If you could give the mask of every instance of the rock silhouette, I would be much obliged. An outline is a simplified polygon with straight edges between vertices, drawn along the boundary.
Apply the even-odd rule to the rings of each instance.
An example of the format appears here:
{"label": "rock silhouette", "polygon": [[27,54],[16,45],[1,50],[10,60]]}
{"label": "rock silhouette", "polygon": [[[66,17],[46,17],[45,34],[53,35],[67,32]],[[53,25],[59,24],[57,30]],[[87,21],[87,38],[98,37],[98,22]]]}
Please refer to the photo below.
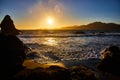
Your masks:
{"label": "rock silhouette", "polygon": [[6,35],[8,36],[1,34],[0,35],[0,53],[1,57],[0,59],[1,67],[2,67],[0,71],[1,71],[0,73],[2,74],[1,77],[3,77],[4,80],[8,80],[10,78],[19,71],[24,69],[24,66],[22,65],[24,61],[26,58],[26,54],[27,46],[24,45],[22,41],[20,41],[16,36]]}
{"label": "rock silhouette", "polygon": [[74,66],[69,68],[65,68],[57,66],[51,66],[47,68],[42,68],[28,69],[23,70],[18,73],[14,76],[14,80],[99,80],[94,74],[92,71],[93,70],[88,69],[87,67],[81,66]]}
{"label": "rock silhouette", "polygon": [[9,15],[6,15],[2,21],[0,25],[1,29],[1,33],[5,35],[17,35],[21,33],[21,31],[16,29],[13,21]]}
{"label": "rock silhouette", "polygon": [[120,24],[112,23],[96,22],[94,22],[84,25],[79,25],[81,26],[78,25],[77,27],[77,25],[65,27],[61,28],[64,30],[95,30],[100,31],[98,30],[102,31],[101,30],[105,31],[103,30],[108,31],[114,31],[112,30],[119,31],[120,29]]}
{"label": "rock silhouette", "polygon": [[[98,68],[101,72],[109,77],[113,76],[112,75],[116,76],[120,76],[120,67],[119,63],[120,65],[120,48],[116,46],[111,46],[109,47],[104,49],[101,53],[102,58],[101,62],[97,65]],[[120,80],[120,77],[119,78],[119,79],[112,79],[115,80]],[[111,74],[111,76],[107,75],[110,74]]]}
{"label": "rock silhouette", "polygon": [[2,75],[1,74],[2,79],[7,80],[11,80],[12,76],[21,70],[22,70],[26,67],[23,66],[23,63],[26,58],[26,52],[28,47],[24,44],[23,43],[18,37],[15,36],[21,33],[20,32],[20,31],[16,29],[12,20],[9,15],[6,15],[4,19],[3,20],[0,25],[1,29],[0,38],[0,54],[1,56],[0,61],[2,69],[1,67],[0,70],[2,72],[0,72]]}

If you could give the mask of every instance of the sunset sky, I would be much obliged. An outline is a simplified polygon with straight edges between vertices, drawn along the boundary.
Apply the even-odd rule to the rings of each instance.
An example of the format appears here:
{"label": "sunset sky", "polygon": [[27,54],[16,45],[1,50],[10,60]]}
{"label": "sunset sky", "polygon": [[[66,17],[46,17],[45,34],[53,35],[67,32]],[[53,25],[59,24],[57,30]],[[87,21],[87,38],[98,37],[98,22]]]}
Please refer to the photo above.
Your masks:
{"label": "sunset sky", "polygon": [[2,20],[6,14],[10,15],[11,17],[14,21],[14,23],[18,29],[42,29],[53,28],[57,28],[66,26],[79,25],[87,24],[96,21],[109,22],[120,23],[120,0],[0,0],[0,21],[2,21]]}

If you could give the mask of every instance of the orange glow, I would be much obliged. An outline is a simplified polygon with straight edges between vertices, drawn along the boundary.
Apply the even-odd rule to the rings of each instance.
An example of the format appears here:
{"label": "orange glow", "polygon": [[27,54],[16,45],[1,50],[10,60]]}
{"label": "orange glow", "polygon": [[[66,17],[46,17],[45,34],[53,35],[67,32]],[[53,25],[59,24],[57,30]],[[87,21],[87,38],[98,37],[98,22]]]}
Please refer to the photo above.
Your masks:
{"label": "orange glow", "polygon": [[50,63],[45,65],[52,66],[57,66],[65,68],[67,67],[62,63]]}
{"label": "orange glow", "polygon": [[77,20],[73,17],[71,15],[65,14],[69,11],[65,8],[67,7],[65,6],[61,3],[60,3],[56,0],[50,0],[50,3],[47,4],[56,3],[55,6],[54,4],[52,9],[48,8],[50,7],[45,6],[45,3],[41,1],[36,4],[35,5],[28,8],[28,15],[27,15],[24,17],[15,18],[17,19],[15,20],[13,19],[15,23],[16,28],[21,29],[58,29],[64,27],[76,25],[81,25],[85,23],[87,21],[82,20],[84,19],[78,20]]}
{"label": "orange glow", "polygon": [[49,18],[48,20],[48,24],[51,25],[53,25],[54,22],[52,18]]}

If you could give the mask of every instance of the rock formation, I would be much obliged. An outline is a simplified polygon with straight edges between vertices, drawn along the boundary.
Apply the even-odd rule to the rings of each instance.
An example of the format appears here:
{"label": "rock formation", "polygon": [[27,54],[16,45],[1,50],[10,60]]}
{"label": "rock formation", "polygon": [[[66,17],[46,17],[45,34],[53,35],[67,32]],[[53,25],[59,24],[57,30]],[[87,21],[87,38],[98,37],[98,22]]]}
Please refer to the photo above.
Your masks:
{"label": "rock formation", "polygon": [[22,32],[16,29],[14,24],[13,21],[9,15],[6,15],[2,21],[0,25],[1,29],[1,33],[5,35],[17,35],[21,33]]}
{"label": "rock formation", "polygon": [[11,19],[9,15],[6,15],[2,22],[1,23],[0,28],[1,26],[0,41],[0,54],[1,58],[0,59],[2,69],[1,67],[0,70],[1,68],[0,72],[2,75],[1,74],[2,79],[7,80],[8,80],[15,74],[19,71],[24,69],[23,65],[22,65],[26,57],[26,53],[27,49],[28,49],[26,45],[24,45],[22,41],[17,37],[15,36],[18,35],[20,31],[16,29],[14,25],[12,20]]}

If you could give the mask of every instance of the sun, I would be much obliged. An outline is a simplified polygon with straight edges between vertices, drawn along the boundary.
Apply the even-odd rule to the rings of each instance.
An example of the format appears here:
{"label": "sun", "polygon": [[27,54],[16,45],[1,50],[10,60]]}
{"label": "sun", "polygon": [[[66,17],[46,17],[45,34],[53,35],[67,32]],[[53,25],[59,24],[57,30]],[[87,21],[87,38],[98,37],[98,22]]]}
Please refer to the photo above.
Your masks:
{"label": "sun", "polygon": [[50,17],[47,21],[47,22],[49,25],[53,25],[54,24],[54,20],[51,18]]}

